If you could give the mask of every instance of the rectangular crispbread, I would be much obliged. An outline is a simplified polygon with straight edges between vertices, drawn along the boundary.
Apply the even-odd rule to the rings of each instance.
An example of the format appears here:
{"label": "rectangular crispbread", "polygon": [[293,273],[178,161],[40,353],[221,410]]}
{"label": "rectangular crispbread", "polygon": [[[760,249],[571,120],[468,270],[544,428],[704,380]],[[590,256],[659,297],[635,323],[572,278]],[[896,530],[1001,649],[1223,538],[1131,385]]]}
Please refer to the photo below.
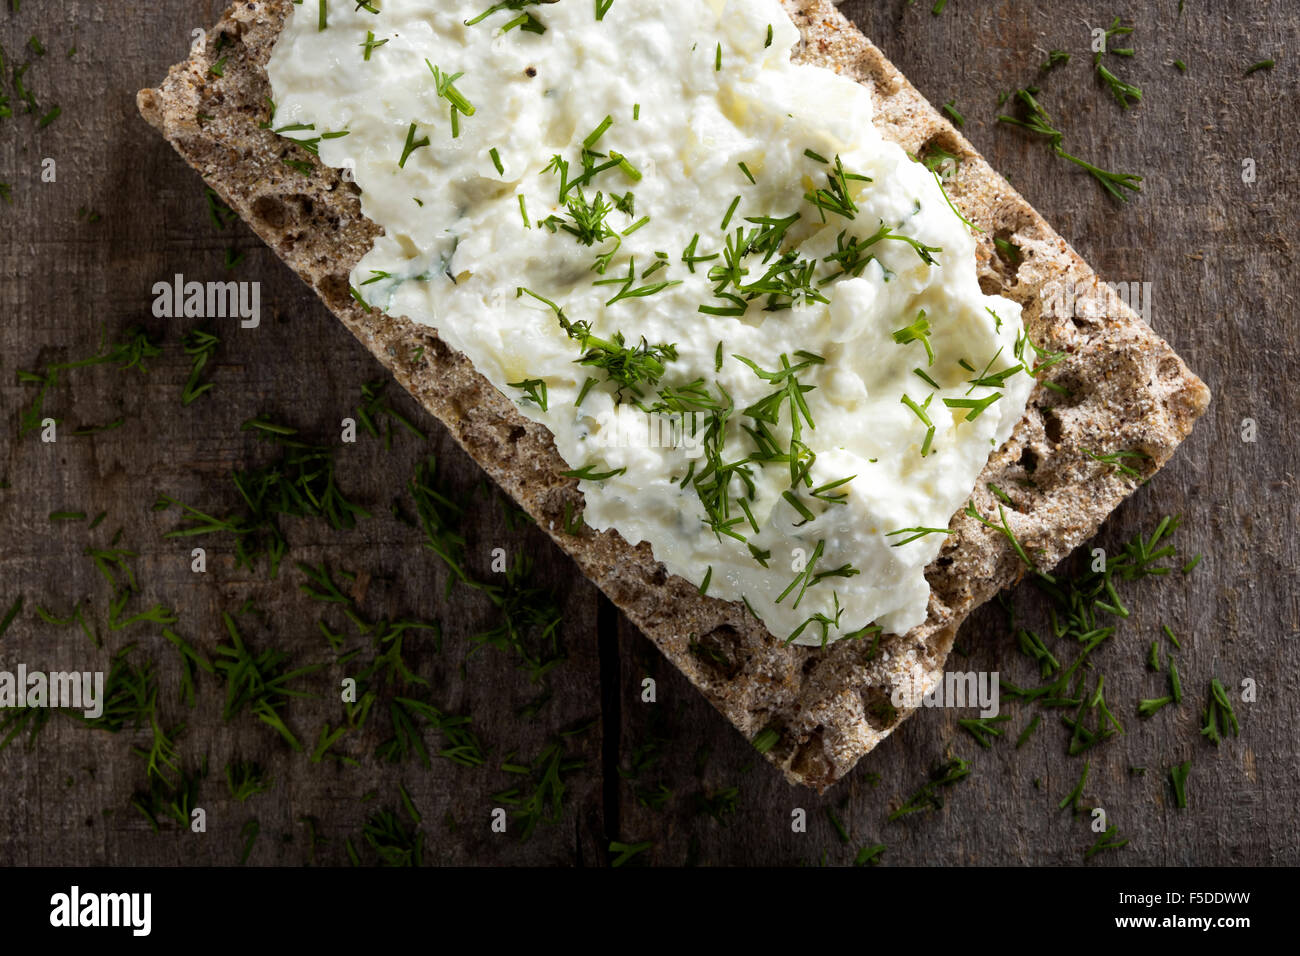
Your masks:
{"label": "rectangular crispbread", "polygon": [[[841,642],[824,649],[784,646],[741,606],[700,596],[695,585],[666,573],[645,544],[632,549],[615,533],[564,533],[565,507],[581,510],[581,495],[545,429],[518,415],[515,406],[429,328],[363,309],[349,294],[349,273],[381,230],[361,214],[357,189],[309,153],[259,125],[268,120],[270,88],[264,71],[291,0],[235,3],[190,58],[174,67],[159,88],[140,91],[139,110],[232,208],[308,283],[348,328],[577,562],[580,567],[747,738],[771,727],[780,737],[766,755],[795,783],[823,789],[840,779],[915,708],[889,705],[895,686],[924,689],[940,678],[958,627],[971,611],[1026,572],[1007,538],[959,512],[942,553],[926,571],[932,588],[928,620],[905,635],[887,635],[879,642]],[[804,39],[798,58],[835,69],[872,89],[881,134],[918,156],[933,142],[962,158],[961,175],[949,190],[964,214],[981,229],[978,266],[982,287],[1022,303],[1027,331],[1040,347],[1068,354],[1046,374],[1068,390],[1068,397],[1040,386],[1010,440],[990,460],[972,495],[982,514],[997,519],[998,503],[986,486],[993,481],[1013,499],[1006,521],[1038,566],[1048,570],[1091,534],[1138,482],[1082,451],[1140,450],[1148,458],[1128,460],[1148,478],[1168,460],[1207,406],[1210,392],[1163,340],[1101,284],[1093,271],[837,9],[826,0],[783,0]],[[1069,285],[1078,297],[1068,316],[1052,302],[1050,293]],[[1007,238],[1022,250],[1018,264],[999,254],[993,239]],[[284,165],[285,158],[313,164],[310,177]],[[219,77],[208,69],[219,57],[225,61]]]}

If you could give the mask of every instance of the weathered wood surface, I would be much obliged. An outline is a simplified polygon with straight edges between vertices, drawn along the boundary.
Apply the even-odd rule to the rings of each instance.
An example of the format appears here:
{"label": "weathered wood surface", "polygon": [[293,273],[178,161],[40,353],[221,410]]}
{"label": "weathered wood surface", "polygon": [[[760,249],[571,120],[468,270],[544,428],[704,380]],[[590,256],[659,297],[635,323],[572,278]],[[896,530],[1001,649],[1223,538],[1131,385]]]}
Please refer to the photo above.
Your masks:
{"label": "weathered wood surface", "polygon": [[[159,662],[165,723],[187,722],[179,744],[187,764],[208,756],[211,772],[199,791],[208,833],[153,832],[128,802],[145,781],[144,762],[130,751],[148,735],[99,733],[57,716],[30,750],[17,743],[0,754],[0,862],[227,864],[239,859],[247,819],[261,822],[250,864],[303,863],[310,857],[300,816],[315,817],[327,838],[317,861],[346,863],[344,843],[378,807],[400,808],[399,781],[422,812],[427,862],[470,864],[601,863],[610,839],[655,842],[646,862],[735,864],[848,863],[862,844],[886,843],[886,864],[1077,864],[1094,837],[1085,821],[1055,809],[1082,773],[1052,713],[1023,748],[1013,747],[1032,710],[1007,701],[1007,734],[984,751],[956,723],[970,711],[922,711],[824,797],[790,788],[534,529],[511,531],[476,466],[403,394],[391,398],[430,438],[397,435],[392,452],[368,437],[338,450],[340,484],[375,516],[342,533],[314,521],[285,523],[292,549],[278,578],[235,568],[229,538],[207,539],[208,573],[190,572],[190,541],[163,538],[178,516],[151,510],[159,491],[218,514],[237,504],[229,470],[267,462],[272,452],[239,428],[260,413],[330,441],[380,368],[282,264],[238,224],[219,232],[207,216],[202,183],[136,115],[133,96],[183,56],[192,30],[215,23],[222,4],[179,0],[147,4],[86,4],[64,0],[5,13],[0,32],[9,67],[32,60],[24,83],[63,114],[42,130],[14,99],[16,116],[0,121],[0,181],[12,184],[1,255],[0,435],[0,615],[20,593],[28,608],[0,642],[0,669],[106,669],[110,653],[132,639]],[[1096,660],[1126,734],[1093,751],[1084,803],[1103,806],[1130,844],[1089,864],[1298,864],[1300,823],[1292,796],[1298,767],[1296,518],[1297,309],[1291,281],[1300,174],[1284,149],[1295,132],[1297,13],[1282,3],[1158,2],[1135,14],[1134,56],[1114,68],[1145,92],[1142,105],[1123,113],[1091,72],[1089,26],[1107,26],[1116,11],[1085,2],[977,4],[953,0],[941,16],[900,1],[843,7],[933,102],[955,100],[969,137],[1109,281],[1151,282],[1153,323],[1215,391],[1214,406],[1172,464],[1121,508],[1097,539],[1108,550],[1172,511],[1184,514],[1179,549],[1206,556],[1194,575],[1138,583],[1123,593],[1134,613]],[[104,621],[109,592],[82,548],[106,543],[120,526],[140,582],[142,608],[156,601],[177,609],[179,631],[209,652],[221,639],[221,614],[251,599],[267,620],[242,619],[254,647],[279,646],[301,663],[330,660],[315,619],[342,620],[300,594],[296,560],[359,572],[367,616],[438,618],[443,647],[413,636],[409,658],[445,710],[470,715],[490,754],[486,768],[378,764],[373,733],[350,744],[362,767],[312,763],[247,714],[223,724],[220,685],[200,674],[197,710],[178,704],[178,658],[153,627],[109,633],[99,652],[76,630],[40,623],[33,605],[63,614],[85,597]],[[518,714],[540,691],[505,653],[487,647],[467,657],[470,636],[493,624],[494,609],[462,586],[445,599],[446,569],[390,511],[418,461],[432,451],[448,484],[474,501],[465,527],[474,566],[487,575],[493,547],[527,551],[563,604],[566,662],[550,674],[551,700],[533,717]],[[226,327],[208,395],[184,410],[178,398],[190,367],[177,342],[190,323],[153,319],[151,287],[174,275],[261,281],[264,321],[256,331]],[[586,764],[570,776],[562,823],[540,827],[529,842],[489,831],[491,795],[516,781],[497,767],[512,750],[527,761],[559,730],[594,717],[594,726],[567,744]],[[147,375],[101,367],[71,372],[47,404],[66,423],[56,444],[18,437],[18,417],[35,393],[15,372],[92,353],[102,326],[112,335],[137,322],[166,340]],[[1073,153],[1146,178],[1142,196],[1126,207],[1108,201],[1089,177],[995,120],[998,93],[1037,82]],[[984,608],[964,627],[951,668],[1001,672],[1020,684],[1033,679],[997,607]],[[1145,670],[1146,649],[1164,623],[1183,636],[1184,704],[1139,721],[1135,701],[1164,694],[1164,677]],[[1259,700],[1238,706],[1243,733],[1215,749],[1198,736],[1206,684],[1216,674],[1231,688],[1253,677]],[[938,810],[889,824],[885,818],[947,752],[971,759],[974,769]],[[221,771],[231,757],[258,760],[275,780],[272,790],[241,804],[229,798]],[[323,721],[338,722],[338,706],[325,698],[292,703],[289,722],[309,750]],[[1188,809],[1174,809],[1166,768],[1192,758]],[[736,812],[719,821],[700,809],[700,799],[736,787]],[[99,528],[47,520],[58,509],[110,513]],[[663,785],[672,793],[662,810],[640,806],[633,788]],[[619,772],[653,745],[662,756],[630,784]],[[1037,65],[1057,47],[1075,54],[1069,65],[1044,77]],[[73,438],[71,428],[124,417],[121,429]],[[336,667],[308,680],[323,695],[344,672]],[[839,841],[824,808],[845,821],[852,843]],[[793,809],[808,811],[808,833],[791,832]],[[643,678],[656,679],[657,703],[642,703]],[[222,263],[230,246],[246,256],[229,274]],[[1244,77],[1248,65],[1273,56],[1278,66]],[[56,160],[57,182],[41,182],[43,159]],[[41,58],[23,45],[34,32],[48,50]],[[1243,419],[1257,422],[1258,441],[1242,441]],[[1255,182],[1243,182],[1243,161],[1254,160]]]}

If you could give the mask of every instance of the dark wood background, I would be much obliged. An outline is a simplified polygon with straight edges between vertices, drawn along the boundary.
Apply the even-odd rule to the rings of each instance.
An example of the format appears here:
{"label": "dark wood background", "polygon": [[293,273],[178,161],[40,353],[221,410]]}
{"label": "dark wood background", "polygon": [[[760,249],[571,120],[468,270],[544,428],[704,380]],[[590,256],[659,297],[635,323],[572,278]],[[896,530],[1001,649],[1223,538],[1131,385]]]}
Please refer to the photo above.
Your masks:
{"label": "dark wood background", "polygon": [[[239,224],[217,231],[206,212],[203,183],[137,115],[133,97],[185,56],[192,30],[213,25],[224,5],[206,0],[92,4],[54,0],[0,15],[8,69],[32,60],[24,83],[61,115],[42,130],[20,104],[0,125],[0,181],[11,184],[0,255],[0,614],[21,593],[28,608],[0,641],[0,669],[106,669],[110,652],[132,639],[160,665],[165,722],[187,722],[180,746],[188,764],[208,756],[212,771],[199,793],[209,832],[153,831],[128,803],[146,777],[137,733],[105,734],[57,716],[30,750],[18,742],[0,755],[0,861],[7,863],[233,864],[250,817],[261,825],[250,864],[304,864],[310,856],[301,816],[316,817],[326,838],[317,860],[345,864],[344,840],[407,787],[423,817],[427,862],[465,864],[604,864],[610,839],[655,843],[638,861],[659,864],[847,864],[863,844],[886,843],[885,864],[1080,864],[1095,834],[1057,806],[1083,770],[1051,716],[1021,750],[1013,744],[1032,712],[1007,701],[1008,735],[984,751],[956,723],[967,712],[922,711],[825,796],[789,787],[535,529],[510,531],[483,474],[403,392],[392,399],[430,438],[398,435],[391,452],[367,437],[338,451],[340,484],[376,516],[343,533],[315,521],[285,523],[292,550],[278,580],[234,567],[229,538],[208,540],[208,573],[189,571],[189,542],[163,538],[178,516],[150,510],[159,491],[216,513],[236,505],[230,470],[269,459],[239,424],[260,413],[330,440],[380,368],[291,272]],[[1124,592],[1134,613],[1099,656],[1109,700],[1129,732],[1093,752],[1084,803],[1103,806],[1130,844],[1089,864],[1300,864],[1296,799],[1300,609],[1297,592],[1295,221],[1300,217],[1295,63],[1300,17],[1290,3],[1165,0],[1116,6],[1091,1],[950,3],[943,13],[893,0],[843,7],[934,103],[955,100],[971,140],[1108,280],[1153,283],[1153,323],[1215,391],[1213,407],[1168,468],[1117,511],[1098,538],[1109,549],[1168,513],[1182,513],[1179,549],[1206,555],[1194,575],[1138,584]],[[370,746],[360,768],[311,763],[248,715],[223,724],[220,685],[202,674],[194,712],[177,702],[178,659],[150,626],[110,634],[98,652],[76,631],[40,623],[30,609],[39,603],[61,614],[87,598],[103,621],[109,593],[82,550],[123,528],[145,603],[164,602],[181,615],[177,629],[210,652],[220,638],[220,614],[251,599],[266,615],[249,640],[290,651],[299,664],[330,659],[294,560],[361,572],[367,614],[440,619],[443,648],[413,638],[411,654],[441,707],[469,715],[491,753],[486,767],[379,765]],[[493,624],[494,609],[463,589],[444,601],[445,568],[389,510],[420,459],[433,450],[448,484],[475,501],[466,526],[472,560],[485,572],[492,547],[527,551],[563,604],[566,660],[548,679],[552,699],[533,717],[518,712],[540,692],[502,651],[467,653],[469,637]],[[151,317],[151,286],[176,274],[261,281],[264,320],[256,331],[227,326],[210,377],[216,388],[187,409],[178,400],[190,366],[178,343],[190,323]],[[590,718],[596,722],[568,746],[586,765],[568,777],[563,818],[524,841],[489,830],[492,795],[515,781],[498,766],[511,752],[530,760],[559,729]],[[147,374],[97,367],[69,374],[48,407],[71,426],[125,419],[123,427],[92,437],[18,438],[18,416],[35,392],[16,372],[93,353],[102,327],[114,334],[140,323],[166,342]],[[995,120],[998,92],[1037,82],[1075,153],[1146,177],[1142,195],[1125,207],[1108,200],[1086,175]],[[998,609],[985,607],[962,629],[952,666],[1032,680]],[[1092,73],[1088,31],[1119,13],[1132,20],[1135,57],[1111,65],[1145,92],[1141,105],[1123,113]],[[1164,623],[1182,635],[1186,703],[1141,722],[1136,700],[1164,693],[1163,678],[1143,669],[1147,647]],[[1197,734],[1207,681],[1217,674],[1231,689],[1253,677],[1259,700],[1238,706],[1243,732],[1215,750]],[[947,752],[972,760],[972,776],[949,791],[944,808],[891,823],[884,819]],[[241,805],[228,797],[221,770],[232,757],[259,761],[275,787]],[[323,698],[291,704],[288,720],[308,746],[338,706]],[[619,769],[658,753],[635,783],[672,790],[663,810],[641,807]],[[1165,769],[1192,758],[1188,808],[1174,809]],[[110,513],[100,528],[47,520],[56,509]],[[700,801],[736,787],[736,812],[716,820]],[[1054,47],[1074,53],[1069,65],[1045,77],[1037,66]],[[844,820],[852,841],[838,839],[825,808]],[[641,702],[644,677],[657,680],[657,703]],[[791,832],[793,809],[807,810],[808,832]],[[56,182],[40,180],[44,158],[56,161]],[[1257,441],[1242,441],[1243,419],[1257,422]],[[1247,66],[1269,57],[1278,65],[1246,76]],[[34,33],[48,50],[41,58],[25,45]],[[327,693],[337,669],[311,679]],[[229,248],[244,258],[227,273]],[[1242,182],[1247,158],[1258,178]]]}

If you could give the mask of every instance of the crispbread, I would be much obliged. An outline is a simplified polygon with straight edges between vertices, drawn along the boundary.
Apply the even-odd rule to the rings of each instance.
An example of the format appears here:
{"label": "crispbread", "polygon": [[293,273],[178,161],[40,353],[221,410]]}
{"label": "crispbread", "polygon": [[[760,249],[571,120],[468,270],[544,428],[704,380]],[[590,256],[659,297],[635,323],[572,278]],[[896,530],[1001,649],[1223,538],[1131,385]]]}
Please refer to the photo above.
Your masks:
{"label": "crispbread", "polygon": [[[174,67],[160,88],[140,91],[138,108],[221,197],[308,283],[353,333],[453,435],[739,730],[750,738],[769,727],[780,735],[766,754],[792,782],[823,789],[842,777],[916,707],[891,705],[894,688],[902,686],[908,703],[939,679],[957,629],[971,611],[1026,571],[1006,537],[959,512],[944,550],[926,572],[932,589],[927,622],[904,635],[886,635],[879,643],[841,642],[824,649],[784,646],[741,606],[703,597],[691,583],[667,574],[645,543],[632,549],[615,533],[564,533],[564,514],[581,506],[581,496],[544,428],[522,418],[513,404],[428,328],[363,309],[349,294],[348,275],[380,230],[361,214],[357,189],[308,153],[265,128],[270,90],[264,70],[291,0],[236,3],[188,60]],[[972,495],[981,513],[997,517],[998,503],[986,486],[996,482],[1015,502],[1005,513],[1011,530],[1043,570],[1051,567],[1089,536],[1137,483],[1082,451],[1140,450],[1142,477],[1148,478],[1168,460],[1209,402],[1209,391],[1163,340],[1104,287],[1090,268],[841,14],[826,0],[783,0],[804,38],[799,58],[835,69],[870,86],[882,134],[917,155],[933,142],[962,158],[961,175],[949,191],[966,216],[981,228],[978,264],[982,287],[1020,302],[1032,341],[1067,356],[1048,373],[1070,391],[1067,398],[1039,387],[1012,437],[989,461]],[[1018,265],[998,255],[993,238],[1007,238],[1022,249]],[[1051,298],[1051,291],[1069,286],[1078,300],[1068,316]],[[283,164],[285,158],[313,164],[309,178]],[[219,77],[208,69],[219,57],[226,61]],[[215,37],[228,38],[217,54]]]}

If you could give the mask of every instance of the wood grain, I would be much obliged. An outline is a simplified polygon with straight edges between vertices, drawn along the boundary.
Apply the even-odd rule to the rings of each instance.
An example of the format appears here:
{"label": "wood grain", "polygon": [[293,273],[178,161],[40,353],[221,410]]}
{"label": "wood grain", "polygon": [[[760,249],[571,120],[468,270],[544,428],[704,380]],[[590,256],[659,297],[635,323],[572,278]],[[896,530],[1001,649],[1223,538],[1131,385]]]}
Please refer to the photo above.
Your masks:
{"label": "wood grain", "polygon": [[[212,766],[198,802],[209,811],[208,834],[153,833],[128,803],[145,770],[129,749],[144,738],[93,732],[59,716],[30,751],[17,744],[0,755],[0,861],[7,863],[234,863],[246,819],[261,821],[251,864],[307,862],[302,816],[314,816],[329,839],[318,860],[346,863],[343,841],[405,784],[423,815],[427,862],[469,864],[603,863],[609,839],[652,840],[654,864],[849,863],[861,843],[887,843],[887,864],[1078,864],[1094,835],[1056,806],[1082,772],[1051,715],[1021,750],[1005,738],[983,751],[955,722],[969,713],[938,709],[917,715],[825,797],[790,788],[536,531],[509,532],[480,472],[396,386],[390,398],[431,436],[427,444],[399,434],[391,453],[369,438],[339,450],[340,483],[376,515],[347,533],[312,522],[286,525],[293,551],[278,579],[234,569],[228,541],[210,541],[208,574],[189,571],[189,543],[162,538],[176,518],[150,510],[159,491],[216,512],[236,504],[229,470],[267,461],[268,451],[238,429],[260,412],[326,439],[382,370],[297,279],[239,224],[219,232],[207,218],[202,184],[136,115],[133,95],[184,56],[191,30],[215,22],[222,4],[189,0],[91,6],[65,0],[4,17],[0,39],[10,62],[34,61],[25,78],[42,105],[60,104],[63,114],[43,130],[24,114],[0,121],[0,181],[12,183],[0,291],[9,320],[0,329],[0,435],[0,614],[20,592],[30,610],[0,641],[0,666],[101,668],[112,650],[133,639],[160,662],[165,718],[188,723],[181,751]],[[1297,15],[1276,3],[1156,3],[1137,16],[1133,58],[1115,69],[1144,90],[1142,105],[1123,113],[1091,73],[1088,25],[1108,25],[1112,11],[1074,0],[1051,5],[950,3],[941,16],[900,1],[843,8],[934,103],[955,99],[970,139],[1108,280],[1152,282],[1155,327],[1215,391],[1215,405],[1169,467],[1119,509],[1097,540],[1108,550],[1171,511],[1185,515],[1176,544],[1206,557],[1193,576],[1138,584],[1124,594],[1134,612],[1099,658],[1109,700],[1129,732],[1092,753],[1087,799],[1103,806],[1131,844],[1092,863],[1297,864],[1300,825],[1291,795],[1297,770],[1297,647],[1296,444],[1286,429],[1296,410],[1297,311],[1290,277],[1300,188],[1283,144],[1295,138]],[[217,683],[201,675],[198,709],[178,706],[176,657],[147,627],[108,635],[106,652],[29,614],[38,602],[61,614],[84,596],[104,615],[108,591],[81,549],[123,527],[145,601],[175,607],[183,634],[210,650],[220,638],[220,614],[252,598],[271,624],[249,632],[305,661],[328,658],[294,559],[370,574],[363,607],[370,615],[437,617],[445,630],[441,652],[420,643],[412,656],[442,707],[471,715],[491,754],[487,768],[382,766],[369,757],[359,769],[310,763],[249,717],[223,724]],[[492,547],[527,551],[564,604],[567,662],[551,675],[552,700],[531,720],[516,714],[538,691],[506,655],[487,648],[466,658],[469,637],[492,623],[493,609],[463,589],[444,600],[445,569],[388,510],[426,452],[435,452],[449,484],[474,500],[466,530],[474,563],[486,575]],[[228,330],[212,374],[215,390],[185,410],[178,398],[189,369],[175,324],[151,316],[152,284],[175,273],[220,280],[228,247],[246,255],[229,277],[261,282],[265,317],[259,330]],[[93,352],[102,326],[112,334],[136,322],[165,335],[166,349],[145,375],[100,367],[72,373],[49,403],[71,425],[127,419],[122,429],[48,445],[17,435],[17,415],[33,394],[15,372]],[[597,725],[569,743],[587,765],[570,777],[565,817],[526,842],[488,830],[491,795],[514,782],[496,767],[513,750],[527,760],[559,729],[594,716]],[[1089,178],[995,121],[998,92],[1037,82],[1073,153],[1147,178],[1142,196],[1125,208],[1108,201]],[[985,607],[962,629],[951,668],[999,671],[1021,684],[1031,676],[996,607]],[[1144,670],[1146,648],[1164,623],[1183,636],[1184,705],[1140,722],[1135,700],[1163,693],[1162,679]],[[1240,705],[1242,736],[1213,749],[1197,733],[1205,685],[1215,674],[1231,687],[1253,677],[1259,701]],[[884,818],[947,751],[972,760],[972,777],[951,789],[943,809],[890,824]],[[229,758],[257,759],[274,776],[275,788],[243,805],[229,799],[220,772]],[[321,699],[291,706],[291,723],[308,744],[332,710]],[[1165,769],[1193,758],[1189,808],[1173,810]],[[98,530],[46,520],[58,508],[110,513]],[[737,812],[719,820],[700,810],[700,800],[737,788]],[[662,758],[630,783],[617,772],[658,740]],[[639,805],[634,788],[663,784],[672,794],[661,811]],[[1069,65],[1044,78],[1037,65],[1053,47],[1075,53]],[[843,819],[853,842],[841,845],[824,808]],[[1013,739],[1031,712],[1008,703]],[[1276,56],[1277,68],[1243,76],[1251,62]],[[808,811],[808,833],[791,832],[794,809]],[[56,160],[57,182],[41,182],[42,159]],[[23,45],[36,32],[49,52],[38,58]],[[1245,418],[1257,422],[1258,441],[1240,440]],[[655,679],[656,703],[641,701],[645,677]],[[1244,159],[1255,160],[1256,182],[1242,182]]]}

